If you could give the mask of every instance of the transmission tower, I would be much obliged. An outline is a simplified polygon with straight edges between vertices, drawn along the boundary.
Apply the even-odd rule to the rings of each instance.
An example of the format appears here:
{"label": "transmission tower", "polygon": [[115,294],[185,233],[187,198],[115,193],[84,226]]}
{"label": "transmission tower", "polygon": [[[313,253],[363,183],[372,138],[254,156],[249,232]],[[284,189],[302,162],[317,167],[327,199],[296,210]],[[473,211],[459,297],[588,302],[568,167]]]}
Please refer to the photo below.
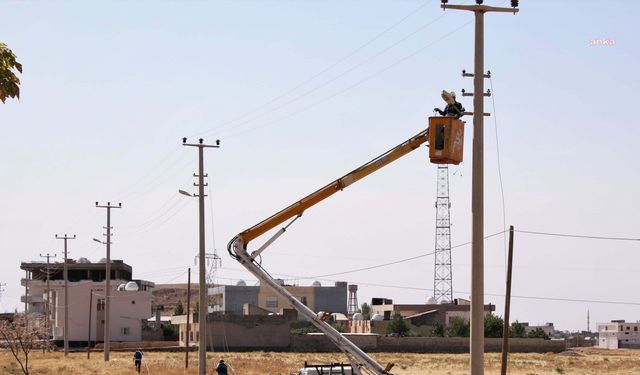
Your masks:
{"label": "transmission tower", "polygon": [[439,165],[437,171],[437,189],[436,212],[435,260],[434,275],[434,297],[437,302],[453,301],[452,274],[451,249],[450,212],[449,187],[449,171],[447,165]]}

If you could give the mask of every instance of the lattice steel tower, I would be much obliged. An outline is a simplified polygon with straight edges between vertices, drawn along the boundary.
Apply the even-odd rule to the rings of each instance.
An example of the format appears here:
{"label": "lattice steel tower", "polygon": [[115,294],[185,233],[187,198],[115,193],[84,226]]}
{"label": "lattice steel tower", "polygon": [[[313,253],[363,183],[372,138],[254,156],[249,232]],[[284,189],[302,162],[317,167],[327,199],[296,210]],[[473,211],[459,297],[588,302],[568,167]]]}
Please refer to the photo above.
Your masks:
{"label": "lattice steel tower", "polygon": [[450,212],[449,187],[449,171],[447,165],[439,165],[437,171],[437,189],[436,212],[435,260],[434,275],[434,297],[437,302],[449,301],[453,301],[452,274],[451,249]]}

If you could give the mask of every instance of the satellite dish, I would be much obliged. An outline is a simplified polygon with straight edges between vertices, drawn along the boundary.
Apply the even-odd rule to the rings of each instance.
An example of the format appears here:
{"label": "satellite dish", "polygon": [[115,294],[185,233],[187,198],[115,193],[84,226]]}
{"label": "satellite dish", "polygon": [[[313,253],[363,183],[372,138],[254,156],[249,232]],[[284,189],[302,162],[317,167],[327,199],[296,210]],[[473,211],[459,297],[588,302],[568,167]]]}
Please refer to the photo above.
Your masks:
{"label": "satellite dish", "polygon": [[246,282],[244,280],[240,280],[235,284],[238,286],[247,286]]}
{"label": "satellite dish", "polygon": [[322,285],[320,281],[317,280],[313,282],[312,285],[314,287],[321,287]]}
{"label": "satellite dish", "polygon": [[126,285],[124,283],[120,284],[117,288],[117,291],[125,291],[125,289]]}
{"label": "satellite dish", "polygon": [[127,282],[125,286],[125,291],[138,291],[139,289],[138,285],[136,282],[132,281],[128,282]]}
{"label": "satellite dish", "polygon": [[364,320],[364,317],[362,313],[357,313],[353,314],[352,320]]}

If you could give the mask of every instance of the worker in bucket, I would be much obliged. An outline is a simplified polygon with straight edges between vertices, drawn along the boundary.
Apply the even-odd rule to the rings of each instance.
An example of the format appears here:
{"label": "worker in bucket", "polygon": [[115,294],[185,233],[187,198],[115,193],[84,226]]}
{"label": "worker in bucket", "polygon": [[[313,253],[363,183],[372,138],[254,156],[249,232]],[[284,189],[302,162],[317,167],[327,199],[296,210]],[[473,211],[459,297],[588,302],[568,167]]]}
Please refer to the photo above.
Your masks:
{"label": "worker in bucket", "polygon": [[140,373],[141,371],[141,363],[143,355],[142,349],[141,348],[137,348],[139,349],[134,353],[134,362],[137,373]]}
{"label": "worker in bucket", "polygon": [[438,108],[434,108],[434,112],[438,113],[442,116],[453,117],[457,119],[463,116],[463,113],[465,110],[461,103],[457,102],[455,92],[449,92],[442,90],[442,97],[447,104],[443,111]]}
{"label": "worker in bucket", "polygon": [[226,363],[221,359],[219,362],[218,366],[216,367],[216,371],[218,375],[227,375],[228,373],[228,371]]}

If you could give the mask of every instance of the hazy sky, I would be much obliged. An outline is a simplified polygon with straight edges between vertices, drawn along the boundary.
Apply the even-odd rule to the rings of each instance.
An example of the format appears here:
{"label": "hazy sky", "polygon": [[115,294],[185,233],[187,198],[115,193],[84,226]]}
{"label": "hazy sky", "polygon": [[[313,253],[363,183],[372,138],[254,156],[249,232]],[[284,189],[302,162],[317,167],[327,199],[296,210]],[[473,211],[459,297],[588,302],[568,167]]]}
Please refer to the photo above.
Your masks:
{"label": "hazy sky", "polygon": [[[472,89],[472,80],[460,76],[461,69],[473,70],[473,15],[465,12],[441,11],[438,1],[32,2],[7,2],[1,4],[0,39],[11,47],[24,67],[21,99],[0,106],[0,245],[4,259],[0,264],[0,283],[6,283],[0,301],[0,311],[20,307],[20,261],[37,261],[39,253],[54,252],[61,256],[62,243],[54,234],[76,234],[79,238],[69,243],[70,257],[103,258],[105,247],[91,240],[102,235],[106,211],[94,207],[95,202],[122,202],[123,208],[113,211],[113,259],[122,259],[133,267],[134,277],[159,282],[186,282],[186,267],[193,267],[197,248],[197,201],[177,194],[178,188],[191,190],[197,165],[197,150],[181,146],[182,136],[222,142],[222,148],[206,150],[206,164],[213,200],[207,202],[207,250],[217,249],[223,260],[218,282],[256,281],[226,254],[226,243],[236,234],[424,129],[442,89]],[[638,43],[640,4],[634,1],[523,1],[520,14],[491,14],[486,17],[486,68],[492,71],[494,97],[486,100],[486,110],[495,114],[485,122],[485,234],[497,233],[510,224],[521,230],[588,235],[640,238],[640,175],[638,171],[640,130],[635,117],[640,79]],[[306,212],[264,255],[263,266],[274,274],[307,286],[316,278],[326,285],[341,279],[360,285],[359,303],[383,296],[400,303],[423,303],[433,292],[433,256],[368,271],[317,277],[430,253],[434,250],[436,170],[423,147]],[[540,298],[512,300],[512,318],[537,324],[552,321],[561,329],[585,329],[588,309],[592,323],[614,319],[640,320],[639,282],[640,242],[564,238],[517,233],[515,241],[513,295]],[[451,169],[452,245],[470,241],[472,125],[468,119],[464,163]],[[505,239],[499,236],[486,240],[486,301],[496,304],[502,316],[505,272]],[[470,290],[470,246],[453,249],[454,296],[467,298]],[[497,123],[506,213],[503,219],[494,119]],[[626,304],[554,301],[545,298],[622,302]],[[471,111],[472,101],[464,97],[463,104]]]}

